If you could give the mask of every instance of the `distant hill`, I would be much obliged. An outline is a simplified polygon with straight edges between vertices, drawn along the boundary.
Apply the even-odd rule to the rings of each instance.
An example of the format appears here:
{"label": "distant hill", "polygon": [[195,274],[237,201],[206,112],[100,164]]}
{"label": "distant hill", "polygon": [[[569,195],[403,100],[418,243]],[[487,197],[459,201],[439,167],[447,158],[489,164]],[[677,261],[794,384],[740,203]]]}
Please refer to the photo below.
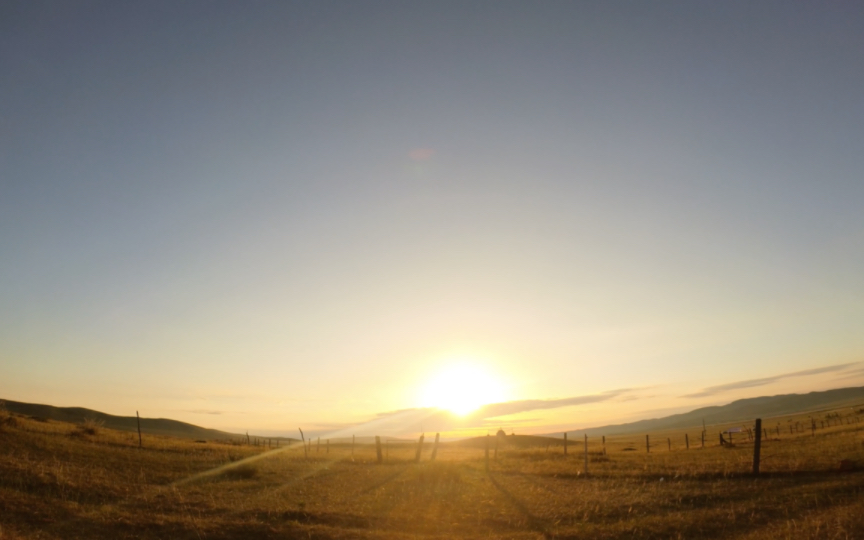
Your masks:
{"label": "distant hill", "polygon": [[[678,429],[697,426],[701,427],[704,420],[706,425],[721,424],[800,413],[864,404],[864,387],[854,387],[802,394],[791,394],[741,399],[722,406],[703,407],[689,412],[656,419],[650,419],[629,423],[573,430],[567,433],[589,434],[589,436],[626,434]],[[548,436],[563,437],[563,431]]]}
{"label": "distant hill", "polygon": [[[7,400],[2,400],[8,412],[34,417],[72,423],[83,423],[87,418],[103,423],[105,428],[127,431],[137,431],[137,424],[136,417],[117,416],[79,407],[58,407],[47,405],[25,403]],[[141,417],[141,431],[147,434],[164,435],[176,437],[209,440],[240,439],[246,436],[202,427],[175,420],[160,418],[149,418]]]}

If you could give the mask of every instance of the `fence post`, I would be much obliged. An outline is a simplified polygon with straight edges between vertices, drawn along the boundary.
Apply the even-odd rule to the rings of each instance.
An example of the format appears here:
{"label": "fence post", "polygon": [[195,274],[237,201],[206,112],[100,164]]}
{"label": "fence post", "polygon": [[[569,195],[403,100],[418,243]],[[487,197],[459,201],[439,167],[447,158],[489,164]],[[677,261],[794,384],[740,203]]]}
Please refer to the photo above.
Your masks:
{"label": "fence post", "polygon": [[247,445],[248,445],[252,444],[250,442],[250,438],[248,432],[248,430],[246,433]]}
{"label": "fence post", "polygon": [[667,438],[668,450],[669,451],[671,452],[671,438]]}
{"label": "fence post", "polygon": [[646,434],[646,453],[650,453],[650,443],[649,436],[650,435]]}
{"label": "fence post", "polygon": [[377,459],[377,463],[380,464],[382,463],[382,454],[380,436],[375,436],[376,449]]}
{"label": "fence post", "polygon": [[588,439],[587,434],[584,434],[584,473],[587,478],[588,474],[588,465],[589,461],[588,454]]}
{"label": "fence post", "polygon": [[759,475],[761,444],[761,424],[762,422],[760,417],[756,421],[756,430],[754,447],[753,468],[753,473],[755,477]]}
{"label": "fence post", "polygon": [[420,460],[425,434],[421,434],[420,438],[419,439],[415,457],[415,462],[419,462]]}
{"label": "fence post", "polygon": [[602,436],[602,441],[603,455],[606,455],[606,448],[605,435]]}
{"label": "fence post", "polygon": [[319,453],[320,451],[320,437],[321,436],[317,437],[316,448],[316,453]]}
{"label": "fence post", "polygon": [[352,435],[351,455],[352,462],[354,458],[354,449],[356,437],[356,435]]}
{"label": "fence post", "polygon": [[329,454],[329,451],[330,441],[328,438],[326,441],[326,446],[325,453]]}
{"label": "fence post", "polygon": [[485,469],[488,473],[489,469],[489,435],[487,432],[487,436],[485,440]]}
{"label": "fence post", "polygon": [[685,433],[685,444],[686,450],[689,450],[689,438],[688,434]]}
{"label": "fence post", "polygon": [[142,440],[140,422],[140,417],[138,412],[136,409],[137,426],[139,438],[139,448],[142,448]]}
{"label": "fence post", "polygon": [[567,453],[567,449],[568,445],[567,432],[564,432],[564,439],[563,437],[564,443],[564,448],[563,452],[566,457]]}
{"label": "fence post", "polygon": [[308,460],[308,449],[306,445],[305,436],[302,430],[302,428],[298,428],[299,431],[301,435],[301,441],[303,445],[304,451],[304,458]]}
{"label": "fence post", "polygon": [[436,433],[431,456],[430,461],[435,461],[437,455],[439,440],[440,433]]}
{"label": "fence post", "polygon": [[701,448],[704,449],[705,443],[705,431],[704,428],[701,434]]}

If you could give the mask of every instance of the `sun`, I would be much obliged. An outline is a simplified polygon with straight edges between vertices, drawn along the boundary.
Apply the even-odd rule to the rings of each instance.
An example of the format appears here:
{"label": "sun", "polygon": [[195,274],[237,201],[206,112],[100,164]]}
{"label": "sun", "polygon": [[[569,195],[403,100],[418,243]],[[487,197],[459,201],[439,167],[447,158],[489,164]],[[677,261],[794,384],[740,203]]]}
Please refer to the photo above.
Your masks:
{"label": "sun", "polygon": [[472,363],[459,363],[450,366],[441,371],[428,382],[422,395],[422,406],[447,410],[458,415],[463,416],[476,410],[485,404],[500,402],[505,400],[505,389],[501,382],[494,377],[487,371]]}

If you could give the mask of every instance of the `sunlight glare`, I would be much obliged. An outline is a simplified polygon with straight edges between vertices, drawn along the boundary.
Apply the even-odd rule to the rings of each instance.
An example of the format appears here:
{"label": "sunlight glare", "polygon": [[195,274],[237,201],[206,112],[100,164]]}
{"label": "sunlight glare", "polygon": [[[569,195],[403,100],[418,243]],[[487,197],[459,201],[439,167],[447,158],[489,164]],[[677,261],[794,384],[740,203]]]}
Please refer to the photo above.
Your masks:
{"label": "sunlight glare", "polygon": [[448,410],[458,415],[463,416],[487,404],[505,401],[504,385],[484,369],[469,363],[459,363],[451,366],[440,372],[427,384],[422,397],[422,406]]}

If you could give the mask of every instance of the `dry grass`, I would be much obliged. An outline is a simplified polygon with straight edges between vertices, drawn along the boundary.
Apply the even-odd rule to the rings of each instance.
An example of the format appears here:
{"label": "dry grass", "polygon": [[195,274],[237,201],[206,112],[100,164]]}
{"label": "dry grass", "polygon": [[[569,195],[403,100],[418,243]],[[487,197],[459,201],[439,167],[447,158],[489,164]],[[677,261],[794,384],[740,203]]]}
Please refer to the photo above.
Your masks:
{"label": "dry grass", "polygon": [[376,465],[374,446],[357,446],[353,461],[349,445],[331,445],[329,453],[312,451],[306,460],[300,446],[265,452],[262,448],[144,436],[145,449],[138,450],[137,434],[97,428],[96,434],[70,435],[81,430],[79,426],[0,415],[16,421],[0,429],[0,539],[131,538],[227,539],[232,538],[687,538],[864,538],[864,471],[842,468],[840,462],[864,463],[863,425],[834,422],[826,429],[773,436],[763,444],[762,478],[751,477],[752,442],[738,439],[732,448],[717,447],[717,427],[706,449],[699,449],[699,428],[690,430],[691,450],[684,450],[684,431],[652,434],[652,452],[645,453],[644,436],[608,437],[605,456],[599,440],[589,441],[589,475],[584,474],[581,440],[564,457],[561,445],[522,447],[504,445],[487,473],[482,448],[468,444],[441,444],[436,460],[413,464],[414,445],[390,444],[387,463]]}

